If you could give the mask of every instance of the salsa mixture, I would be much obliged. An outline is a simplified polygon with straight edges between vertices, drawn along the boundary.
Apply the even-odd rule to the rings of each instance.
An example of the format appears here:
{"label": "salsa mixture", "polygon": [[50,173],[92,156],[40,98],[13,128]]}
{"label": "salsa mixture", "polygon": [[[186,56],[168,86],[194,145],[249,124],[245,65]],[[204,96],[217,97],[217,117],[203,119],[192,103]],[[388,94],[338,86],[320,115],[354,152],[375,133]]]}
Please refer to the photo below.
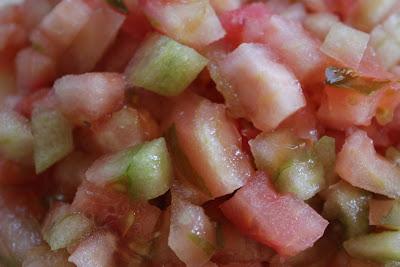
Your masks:
{"label": "salsa mixture", "polygon": [[0,7],[0,267],[129,267],[150,266],[181,267],[400,267],[400,1],[394,0],[123,0],[26,0]]}

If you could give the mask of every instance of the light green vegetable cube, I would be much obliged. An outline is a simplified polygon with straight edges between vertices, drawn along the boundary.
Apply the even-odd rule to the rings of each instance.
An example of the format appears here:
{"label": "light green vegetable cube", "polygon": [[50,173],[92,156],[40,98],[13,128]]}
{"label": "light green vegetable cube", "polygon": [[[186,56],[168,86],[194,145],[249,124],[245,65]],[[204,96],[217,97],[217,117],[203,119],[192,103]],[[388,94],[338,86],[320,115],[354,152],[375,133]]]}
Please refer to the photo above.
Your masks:
{"label": "light green vegetable cube", "polygon": [[72,127],[62,113],[55,109],[48,109],[36,108],[32,114],[32,128],[34,139],[34,158],[36,173],[41,173],[58,161],[70,153],[73,149],[73,142]]}
{"label": "light green vegetable cube", "polygon": [[132,86],[142,87],[146,89],[165,96],[172,96],[180,94],[197,76],[207,64],[208,60],[193,49],[181,44],[166,36],[156,33],[147,37],[133,57],[126,70],[127,82]]}

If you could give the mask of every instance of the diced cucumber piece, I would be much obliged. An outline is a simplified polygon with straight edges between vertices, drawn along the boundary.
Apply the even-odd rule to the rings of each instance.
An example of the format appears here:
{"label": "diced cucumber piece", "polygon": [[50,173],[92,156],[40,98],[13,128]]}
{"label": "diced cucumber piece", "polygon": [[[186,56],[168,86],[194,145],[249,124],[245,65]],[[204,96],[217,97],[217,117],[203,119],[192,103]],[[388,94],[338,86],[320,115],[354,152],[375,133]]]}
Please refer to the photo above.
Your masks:
{"label": "diced cucumber piece", "polygon": [[306,153],[306,155],[290,160],[282,167],[278,177],[275,181],[275,185],[280,192],[292,193],[301,199],[306,200],[311,198],[325,187],[324,169],[321,163],[314,157],[310,153]]}
{"label": "diced cucumber piece", "polygon": [[74,244],[82,238],[92,230],[93,225],[91,221],[83,215],[76,213],[66,216],[54,225],[51,229],[47,239],[46,240],[51,248],[52,250],[56,250],[67,247]]}
{"label": "diced cucumber piece", "polygon": [[400,204],[399,200],[379,200],[371,199],[369,203],[370,209],[369,221],[371,225],[375,225],[390,229],[396,230],[400,230]]}
{"label": "diced cucumber piece", "polygon": [[368,205],[370,194],[367,192],[352,186],[344,181],[342,181],[328,188],[327,198],[323,210],[324,217],[330,220],[338,219],[345,227],[347,237],[353,237],[368,232]]}
{"label": "diced cucumber piece", "polygon": [[166,36],[156,33],[149,36],[142,44],[130,62],[126,70],[127,81],[133,86],[141,87],[159,94],[167,96],[172,96],[180,94],[197,76],[207,64],[208,60],[193,49],[184,45],[180,44]]}
{"label": "diced cucumber piece", "polygon": [[282,130],[271,133],[263,133],[259,135],[254,139],[249,142],[251,149],[253,155],[255,160],[255,163],[258,169],[265,171],[274,177],[279,174],[279,170],[281,166],[296,155],[303,152],[306,147],[305,142],[295,136],[291,131],[287,130]]}
{"label": "diced cucumber piece", "polygon": [[348,254],[356,258],[377,261],[381,262],[400,261],[400,232],[382,232],[380,233],[373,233],[353,238],[344,242],[343,245]]}
{"label": "diced cucumber piece", "polygon": [[163,194],[169,190],[172,180],[172,165],[164,138],[160,138],[139,145],[137,151],[130,157],[130,164],[127,172],[128,178],[128,182],[130,186],[130,193],[136,198],[153,199]]}
{"label": "diced cucumber piece", "polygon": [[39,107],[35,109],[32,114],[32,128],[34,139],[34,158],[36,173],[40,173],[44,171],[56,162],[63,158],[73,150],[73,144],[72,127],[65,117],[57,109],[43,109]]}
{"label": "diced cucumber piece", "polygon": [[321,138],[315,143],[314,148],[314,152],[316,156],[320,161],[322,164],[324,168],[325,177],[328,185],[330,185],[336,182],[336,177],[334,169],[335,168],[336,152],[335,143],[335,139],[331,137],[327,136],[324,136]]}
{"label": "diced cucumber piece", "polygon": [[398,166],[400,166],[400,151],[397,149],[393,147],[389,147],[386,151],[385,153],[385,157],[394,163]]}
{"label": "diced cucumber piece", "polygon": [[0,112],[0,155],[10,160],[26,163],[32,163],[33,143],[33,137],[31,131],[31,127],[28,120],[22,116],[15,112],[11,111]]}

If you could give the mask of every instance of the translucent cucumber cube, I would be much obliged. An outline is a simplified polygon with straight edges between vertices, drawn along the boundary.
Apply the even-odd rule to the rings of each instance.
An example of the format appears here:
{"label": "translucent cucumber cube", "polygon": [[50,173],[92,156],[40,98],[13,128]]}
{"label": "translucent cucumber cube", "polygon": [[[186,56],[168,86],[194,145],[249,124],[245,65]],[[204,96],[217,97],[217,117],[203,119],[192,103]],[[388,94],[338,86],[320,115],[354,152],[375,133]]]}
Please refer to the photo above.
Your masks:
{"label": "translucent cucumber cube", "polygon": [[152,141],[141,144],[130,158],[130,164],[127,172],[129,187],[130,185],[130,192],[135,198],[152,199],[161,195],[168,191],[171,185],[172,177],[172,165],[164,137]]}
{"label": "translucent cucumber cube", "polygon": [[323,213],[324,217],[330,220],[338,219],[345,227],[347,237],[353,237],[367,232],[369,223],[368,218],[369,207],[368,203],[370,198],[370,194],[363,190],[355,187],[343,181],[342,181],[328,188],[326,201],[323,208]]}
{"label": "translucent cucumber cube", "polygon": [[5,111],[0,113],[0,155],[10,160],[14,160],[20,162],[32,162],[33,142],[33,137],[31,131],[31,127],[29,121],[25,118],[17,113],[12,111]]}
{"label": "translucent cucumber cube", "polygon": [[275,185],[280,192],[292,193],[301,199],[306,200],[311,198],[325,187],[324,169],[321,163],[314,157],[309,153],[306,155],[290,160],[285,164],[282,167],[278,177],[275,181]]}
{"label": "translucent cucumber cube", "polygon": [[343,245],[348,254],[356,258],[381,262],[400,261],[400,232],[395,231],[391,232],[387,231],[389,232],[372,233],[353,238],[344,242]]}
{"label": "translucent cucumber cube", "polygon": [[94,225],[92,223],[89,219],[82,215],[77,213],[68,215],[59,221],[52,227],[48,236],[47,241],[52,250],[56,250],[67,247],[74,244],[83,238],[91,231]]}
{"label": "translucent cucumber cube", "polygon": [[41,173],[58,161],[70,153],[73,149],[73,142],[72,127],[62,113],[55,109],[49,109],[35,108],[32,114],[32,128],[34,139],[34,160],[36,171],[36,173]]}
{"label": "translucent cucumber cube", "polygon": [[181,44],[166,36],[156,33],[149,35],[141,45],[129,64],[126,70],[126,76],[129,84],[132,86],[142,87],[146,89],[165,96],[172,96],[180,94],[197,76],[207,64],[208,60],[193,49]]}

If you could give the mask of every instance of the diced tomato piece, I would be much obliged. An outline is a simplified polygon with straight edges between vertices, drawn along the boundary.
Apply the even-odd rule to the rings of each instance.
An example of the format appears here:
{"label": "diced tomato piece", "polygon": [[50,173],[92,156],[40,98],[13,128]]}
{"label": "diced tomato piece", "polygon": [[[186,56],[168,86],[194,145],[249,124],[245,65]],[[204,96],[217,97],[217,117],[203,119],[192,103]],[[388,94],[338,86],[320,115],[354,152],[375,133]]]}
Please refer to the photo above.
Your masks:
{"label": "diced tomato piece", "polygon": [[159,135],[158,125],[147,111],[141,111],[126,107],[112,114],[101,121],[94,123],[91,129],[93,140],[97,145],[101,152],[107,153],[116,152],[143,142],[151,140],[155,138]]}
{"label": "diced tomato piece", "polygon": [[271,183],[264,173],[258,172],[252,180],[235,194],[233,198],[221,205],[221,209],[226,217],[242,231],[256,240],[275,249],[280,254],[286,256],[294,255],[312,246],[323,234],[328,222],[309,206],[302,201],[290,195],[279,195],[273,188]]}
{"label": "diced tomato piece", "polygon": [[140,40],[134,38],[130,35],[122,31],[120,31],[115,41],[107,51],[102,59],[98,64],[96,68],[102,71],[113,72],[123,72],[128,64],[130,60],[133,56],[140,43]]}
{"label": "diced tomato piece", "polygon": [[49,13],[45,16],[41,22],[31,34],[30,39],[34,47],[36,47],[46,54],[53,56],[60,56],[72,42],[89,19],[92,11],[90,7],[82,0],[63,0]]}
{"label": "diced tomato piece", "polygon": [[0,24],[0,55],[7,54],[5,53],[15,54],[15,52],[22,48],[26,43],[27,39],[26,33],[23,27],[17,24],[13,23],[8,23],[10,24]]}
{"label": "diced tomato piece", "polygon": [[117,110],[122,106],[124,95],[124,91],[125,83],[122,75],[114,73],[87,73],[80,75],[67,75],[57,80],[54,85],[55,94],[60,103],[61,110],[74,122],[78,124],[85,122],[92,122],[112,112]]}
{"label": "diced tomato piece", "polygon": [[[223,26],[227,33],[226,38],[227,40],[235,45],[238,45],[243,42],[244,39],[245,29],[250,30],[255,28],[251,26],[257,26],[257,30],[260,34],[264,33],[258,28],[267,22],[272,13],[267,9],[266,4],[259,2],[249,4],[245,5],[239,9],[234,10],[223,13],[220,15],[220,19]],[[250,32],[246,33],[250,35]]]}
{"label": "diced tomato piece", "polygon": [[130,202],[128,197],[110,188],[104,188],[96,186],[94,184],[84,181],[79,188],[72,203],[72,209],[76,211],[83,212],[87,217],[92,218],[100,225],[106,225],[121,231],[126,231],[126,227],[125,222],[130,214]]}
{"label": "diced tomato piece", "polygon": [[73,267],[74,265],[67,260],[69,255],[67,251],[63,250],[51,251],[47,245],[40,245],[30,249],[27,255],[22,264],[22,266],[27,267],[38,267],[36,266],[47,267],[53,266],[62,267]]}
{"label": "diced tomato piece", "polygon": [[104,225],[110,227],[122,234],[135,237],[135,239],[140,240],[142,239],[147,240],[151,234],[157,221],[160,212],[159,209],[145,202],[134,202],[130,200],[128,196],[109,188],[99,187],[85,180],[80,187],[79,187],[72,204],[72,209],[78,211],[83,212],[88,218],[94,218],[98,225]]}
{"label": "diced tomato piece", "polygon": [[374,77],[388,79],[392,78],[392,74],[387,71],[382,63],[382,61],[375,51],[371,46],[368,46],[365,51],[362,59],[358,68],[358,70],[361,74],[366,76],[369,77]]}
{"label": "diced tomato piece", "polygon": [[291,116],[286,119],[286,120],[282,122],[279,128],[284,128],[291,129],[296,135],[298,137],[302,139],[310,140],[314,141],[317,140],[319,135],[318,130],[318,122],[316,117],[316,113],[310,108],[305,107],[299,110]]}
{"label": "diced tomato piece", "polygon": [[204,0],[199,0],[188,2],[177,1],[147,0],[142,0],[143,9],[149,20],[156,29],[184,44],[195,47],[203,47],[224,37],[225,32],[214,10],[208,1]]}
{"label": "diced tomato piece", "polygon": [[391,132],[389,127],[385,127],[378,124],[375,119],[373,119],[371,125],[367,126],[359,127],[367,133],[368,137],[372,139],[375,147],[379,148],[383,148],[388,147],[391,145],[393,145],[396,138],[392,138]]}
{"label": "diced tomato piece", "polygon": [[30,118],[35,105],[46,97],[49,93],[49,89],[42,89],[38,91],[36,91],[22,98],[18,103],[15,108],[18,112],[28,118]]}
{"label": "diced tomato piece", "polygon": [[237,262],[243,264],[253,262],[264,262],[269,261],[274,254],[274,251],[270,248],[261,244],[250,238],[245,236],[241,233],[231,224],[224,220],[217,223],[217,231],[218,241],[219,247],[216,252],[212,259],[214,263],[215,262],[219,264],[230,264]]}
{"label": "diced tomato piece", "polygon": [[22,7],[23,21],[25,27],[29,30],[31,30],[35,28],[41,21],[52,9],[57,3],[58,0],[57,1],[51,0],[25,0],[23,3]]}
{"label": "diced tomato piece", "polygon": [[[282,121],[301,108],[306,104],[299,82],[292,73],[284,65],[277,63],[263,45],[253,44],[242,44],[217,65],[216,70],[211,66],[211,73],[217,85],[217,89],[224,95],[228,107],[235,117],[244,117],[252,121],[257,128],[266,131],[274,130]],[[241,72],[241,76],[236,74]]]}
{"label": "diced tomato piece", "polygon": [[205,213],[203,209],[199,206],[194,205],[182,199],[173,193],[172,195],[171,212],[171,219],[170,231],[168,239],[168,245],[183,262],[189,266],[201,266],[208,262],[215,251],[216,241],[216,236],[215,227]]}
{"label": "diced tomato piece", "polygon": [[19,262],[23,260],[31,248],[42,243],[42,238],[41,238],[39,225],[35,218],[32,216],[31,209],[38,201],[37,196],[34,196],[23,190],[9,191],[7,189],[3,189],[0,193],[0,217],[2,218],[0,221],[0,237],[15,259]]}
{"label": "diced tomato piece", "polygon": [[159,234],[154,240],[152,249],[150,253],[151,263],[157,266],[167,266],[182,267],[187,266],[183,262],[182,263],[176,255],[168,245],[168,241],[170,229],[170,223],[171,211],[169,206],[163,213],[161,217],[160,225],[158,229]]}
{"label": "diced tomato piece", "polygon": [[61,194],[67,199],[73,199],[79,185],[84,181],[85,177],[85,173],[94,160],[94,156],[90,155],[78,151],[74,151],[61,161],[56,164],[53,169],[53,178],[55,186],[53,188],[56,194]]}
{"label": "diced tomato piece", "polygon": [[307,84],[321,80],[326,62],[325,56],[320,52],[319,47],[320,45],[318,40],[312,38],[304,29],[300,24],[277,15],[273,15],[270,19],[267,25],[266,24],[262,41],[271,47],[288,67],[292,69],[297,78],[301,81]]}
{"label": "diced tomato piece", "polygon": [[368,95],[363,94],[354,90],[326,86],[324,90],[325,94],[318,112],[318,118],[330,127],[341,130],[345,129],[353,125],[364,125],[366,126],[370,124],[378,106],[379,100],[381,93],[380,91],[374,92],[372,94]]}
{"label": "diced tomato piece", "polygon": [[185,98],[181,99],[176,110],[175,124],[179,143],[183,151],[198,174],[202,177],[207,188],[215,198],[230,193],[244,185],[253,172],[251,164],[248,158],[241,149],[241,140],[240,135],[232,121],[226,116],[225,109],[220,104],[214,104],[205,99],[192,95]]}
{"label": "diced tomato piece", "polygon": [[56,66],[56,62],[51,58],[39,52],[32,48],[28,48],[19,52],[16,58],[16,66],[17,86],[19,91],[26,94],[42,88],[51,85],[57,74]]}
{"label": "diced tomato piece", "polygon": [[347,138],[345,143],[336,160],[336,172],[345,180],[354,186],[376,193],[385,195],[394,198],[400,196],[400,170],[389,161],[376,153],[372,141],[364,131],[356,130]]}
{"label": "diced tomato piece", "polygon": [[83,73],[92,71],[103,55],[114,40],[125,18],[124,16],[108,7],[95,10],[91,15],[87,23],[83,27],[73,41],[66,52],[61,56],[61,69],[63,73]]}
{"label": "diced tomato piece", "polygon": [[94,266],[99,267],[104,267],[113,266],[114,260],[113,255],[117,247],[117,239],[112,233],[108,232],[97,232],[85,240],[81,242],[68,259],[68,261],[72,262],[78,267]]}

